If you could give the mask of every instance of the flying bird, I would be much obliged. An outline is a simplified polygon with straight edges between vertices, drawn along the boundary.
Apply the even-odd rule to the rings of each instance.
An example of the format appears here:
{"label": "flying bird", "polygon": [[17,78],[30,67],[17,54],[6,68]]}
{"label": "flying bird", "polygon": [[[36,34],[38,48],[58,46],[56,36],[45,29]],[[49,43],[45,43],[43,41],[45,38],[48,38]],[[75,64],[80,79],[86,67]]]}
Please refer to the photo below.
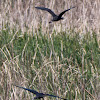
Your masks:
{"label": "flying bird", "polygon": [[56,97],[64,100],[68,100],[63,98],[62,98],[58,96],[48,94],[40,93],[34,90],[30,89],[29,89],[15,85],[17,87],[21,88],[30,92],[36,95],[36,97],[35,97],[31,100],[38,99],[43,99],[44,100],[44,97],[48,96],[52,97]]}
{"label": "flying bird", "polygon": [[37,9],[43,10],[48,12],[52,15],[53,19],[48,23],[51,23],[53,21],[58,21],[64,19],[62,16],[64,13],[76,7],[72,7],[66,10],[65,10],[58,15],[55,14],[51,9],[43,7],[34,7]]}

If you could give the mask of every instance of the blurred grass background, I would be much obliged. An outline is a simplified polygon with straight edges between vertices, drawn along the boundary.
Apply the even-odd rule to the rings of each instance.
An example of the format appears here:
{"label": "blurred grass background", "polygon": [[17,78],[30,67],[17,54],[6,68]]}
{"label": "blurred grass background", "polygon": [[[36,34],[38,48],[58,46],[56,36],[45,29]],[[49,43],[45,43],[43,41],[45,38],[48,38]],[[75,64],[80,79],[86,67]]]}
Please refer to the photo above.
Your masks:
{"label": "blurred grass background", "polygon": [[[100,35],[99,31],[100,27],[100,18],[99,14],[100,10],[99,8],[100,4],[100,0],[91,1],[93,0],[78,0],[80,1],[75,0],[71,1],[72,0],[53,0],[49,1],[45,0],[5,0],[0,2],[0,100],[31,100],[34,95],[21,89],[11,86],[14,84],[37,90],[37,91],[51,94],[58,95],[64,98],[68,98],[68,100],[99,100],[100,98],[100,47]],[[58,13],[64,10],[73,6],[77,4],[77,8],[71,10],[64,15],[65,20],[55,23],[49,24],[50,17],[49,14],[42,11],[37,10],[33,7],[37,6],[41,6],[50,8]],[[51,100],[49,99],[55,100],[55,98],[51,98],[48,97],[44,100]]]}

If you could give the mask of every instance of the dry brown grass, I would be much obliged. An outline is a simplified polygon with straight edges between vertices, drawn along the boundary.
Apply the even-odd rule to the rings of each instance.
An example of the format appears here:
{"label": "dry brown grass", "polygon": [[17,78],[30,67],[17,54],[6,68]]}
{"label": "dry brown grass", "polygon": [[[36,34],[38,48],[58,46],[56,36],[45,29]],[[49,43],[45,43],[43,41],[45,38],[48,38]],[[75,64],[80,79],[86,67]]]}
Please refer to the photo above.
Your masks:
{"label": "dry brown grass", "polygon": [[[94,60],[93,58],[89,65],[87,65],[88,61],[84,57],[86,52],[83,47],[83,53],[81,57],[81,53],[79,54],[83,62],[82,61],[82,66],[78,64],[77,60],[75,61],[75,65],[72,61],[73,59],[70,55],[70,57],[63,58],[64,55],[61,53],[62,63],[59,59],[59,57],[57,54],[54,50],[53,43],[51,45],[50,51],[51,53],[49,57],[48,56],[44,56],[43,53],[42,49],[38,47],[39,44],[36,42],[37,45],[34,50],[34,56],[28,56],[26,50],[27,45],[29,41],[30,40],[27,40],[21,53],[17,55],[14,51],[13,44],[15,38],[20,28],[22,30],[22,34],[27,31],[28,34],[32,32],[34,33],[37,31],[39,35],[39,32],[36,30],[40,27],[40,23],[42,26],[42,30],[45,35],[45,32],[51,33],[55,28],[56,32],[56,33],[62,30],[64,31],[68,29],[73,29],[73,28],[81,33],[92,32],[92,29],[96,31],[98,35],[98,41],[100,38],[100,32],[99,34],[100,26],[100,1],[98,0],[44,0],[0,0],[0,29],[5,28],[5,26],[8,22],[8,26],[13,29],[15,26],[16,32],[13,36],[11,41],[8,43],[10,44],[12,49],[9,49],[8,45],[5,44],[1,49],[0,47],[0,54],[2,54],[5,59],[6,60],[2,61],[2,66],[0,66],[0,88],[3,93],[0,93],[0,100],[31,100],[32,97],[33,99],[33,95],[21,89],[12,86],[12,84],[16,84],[22,86],[33,88],[41,92],[41,91],[45,93],[47,92],[53,94],[51,93],[58,95],[70,98],[73,98],[75,94],[75,100],[79,100],[76,98],[81,98],[82,93],[83,91],[83,100],[84,98],[84,93],[85,93],[88,99],[91,100],[97,100],[99,97],[99,86],[100,88],[99,77],[98,66],[95,65]],[[64,20],[50,24],[49,23],[50,18],[51,16],[49,14],[39,10],[35,9],[35,6],[40,6],[47,7],[51,9],[56,13],[60,13],[62,11],[76,5],[77,5],[77,7],[64,14]],[[85,86],[90,88],[84,89],[84,87],[85,82],[82,78],[87,71],[88,73],[88,68],[85,71],[84,67],[89,67],[93,76],[92,75],[92,79],[89,75],[90,79]],[[41,64],[38,63],[38,67],[34,64],[36,59],[38,62],[37,52],[39,52],[41,56]],[[55,58],[53,61],[51,56],[54,52],[55,54]],[[63,41],[61,44],[61,49],[63,52]],[[19,35],[17,39],[22,38],[23,35]],[[21,56],[22,63],[20,60],[20,54]],[[86,61],[86,63],[84,66],[84,61]],[[84,69],[81,70],[80,66]],[[67,63],[63,61],[67,60]],[[29,60],[32,58],[33,61]],[[86,80],[87,78],[89,76],[86,76]],[[81,71],[83,70],[83,74]],[[60,75],[61,73],[62,77]],[[38,49],[39,51],[36,50]],[[94,85],[96,84],[97,86]],[[93,93],[90,92],[92,91]]]}
{"label": "dry brown grass", "polygon": [[[76,30],[81,30],[82,33],[87,30],[90,31],[91,29],[95,29],[98,33],[99,32],[100,24],[100,8],[99,10],[100,5],[100,1],[98,0],[72,0],[52,0],[48,1],[48,0],[15,0],[17,1],[11,0],[5,0],[5,3],[4,1],[0,1],[0,27],[1,29],[3,24],[4,25],[8,22],[11,27],[17,27],[18,29],[21,28],[24,32],[28,26],[29,30],[30,28],[30,32],[31,31],[33,27],[34,32],[36,28],[37,29],[41,21],[42,26],[44,31],[46,31],[46,29],[52,29],[54,28],[59,31],[62,30],[60,29],[64,30],[67,28],[76,28]],[[54,23],[51,25],[49,25],[50,16],[49,14],[39,10],[35,9],[35,6],[41,6],[51,8],[54,12],[59,14],[62,11],[76,5],[78,6],[76,8],[71,10],[64,15],[64,20],[60,22]]]}

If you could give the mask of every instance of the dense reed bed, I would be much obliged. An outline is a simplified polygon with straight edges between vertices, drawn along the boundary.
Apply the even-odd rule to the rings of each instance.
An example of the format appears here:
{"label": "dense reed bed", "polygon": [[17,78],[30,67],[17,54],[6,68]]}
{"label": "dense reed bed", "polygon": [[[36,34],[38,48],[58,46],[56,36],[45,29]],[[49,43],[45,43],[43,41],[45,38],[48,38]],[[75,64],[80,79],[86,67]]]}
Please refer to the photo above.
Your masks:
{"label": "dense reed bed", "polygon": [[[28,34],[27,32],[23,33],[22,34],[22,30],[16,31],[16,29],[11,29],[10,30],[9,25],[0,31],[0,86],[0,99],[3,100],[31,100],[34,95],[29,93],[24,90],[15,87],[11,84],[14,84],[37,90],[37,91],[61,96],[65,98],[68,98],[68,100],[99,100],[100,86],[100,56],[100,52],[99,45],[97,41],[97,36],[95,32],[89,33],[89,32],[80,36],[80,34],[75,32],[74,30],[69,30],[60,32],[56,34],[55,30],[51,35],[48,33],[44,35],[41,30],[42,30],[42,26],[37,31],[34,36],[33,33]],[[52,98],[53,100],[56,98]]]}
{"label": "dense reed bed", "polygon": [[[28,27],[28,30],[29,28],[31,32],[32,28],[34,32],[38,27],[40,22],[42,23],[43,30],[46,31],[47,31],[46,29],[50,30],[55,29],[60,32],[61,29],[66,30],[66,28],[74,28],[78,31],[79,30],[81,30],[82,33],[85,32],[85,29],[89,31],[91,31],[91,29],[95,29],[98,33],[99,32],[100,24],[100,8],[99,10],[100,5],[100,1],[98,0],[61,0],[49,0],[51,1],[45,0],[15,0],[3,0],[5,1],[0,1],[0,13],[1,11],[0,18],[0,28],[3,27],[1,26],[6,24],[4,23],[9,23],[10,27],[15,27],[15,25],[17,29],[21,28],[22,31],[26,31]],[[51,16],[46,12],[40,11],[34,8],[37,6],[46,7],[47,7],[51,9],[56,13],[59,14],[60,12],[73,6],[76,6],[76,8],[71,10],[68,12],[64,14],[64,20],[58,23],[56,23],[49,25],[49,23]]]}
{"label": "dense reed bed", "polygon": [[[24,90],[18,88],[12,85],[14,84],[28,88],[34,89],[38,91],[51,94],[58,95],[69,100],[100,100],[100,60],[100,1],[98,0],[68,0],[2,0],[0,3],[0,100],[31,100],[34,95]],[[51,17],[49,13],[35,9],[36,6],[48,7],[58,14],[62,11],[71,7],[75,6],[77,7],[64,14],[64,20],[57,22],[49,24],[49,22]],[[55,100],[55,98],[46,97],[45,100]]]}

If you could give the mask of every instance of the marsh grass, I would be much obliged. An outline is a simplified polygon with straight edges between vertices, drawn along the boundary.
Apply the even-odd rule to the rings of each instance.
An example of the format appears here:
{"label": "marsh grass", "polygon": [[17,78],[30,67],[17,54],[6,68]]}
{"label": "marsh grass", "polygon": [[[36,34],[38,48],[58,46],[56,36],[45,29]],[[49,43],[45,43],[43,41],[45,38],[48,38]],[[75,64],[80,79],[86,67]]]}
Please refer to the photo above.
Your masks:
{"label": "marsh grass", "polygon": [[[26,32],[27,28],[30,29],[31,32],[32,28],[35,33],[35,29],[38,29],[39,24],[41,21],[42,25],[43,31],[48,31],[46,30],[47,28],[49,32],[50,30],[51,32],[53,28],[54,30],[55,28],[56,32],[60,32],[60,29],[64,30],[71,28],[71,29],[75,28],[77,30],[81,30],[81,33],[86,33],[85,27],[89,31],[91,31],[91,29],[95,29],[99,35],[100,27],[100,11],[99,9],[100,5],[100,1],[98,0],[92,1],[94,0],[72,0],[51,0],[50,1],[44,0],[16,0],[18,1],[10,0],[3,0],[5,1],[0,1],[0,30],[5,24],[9,23],[10,28],[17,27],[17,30],[19,30],[19,28],[23,31],[21,32]],[[52,9],[55,13],[59,14],[60,12],[73,6],[76,6],[76,8],[71,10],[70,11],[65,13],[64,16],[65,19],[63,21],[59,22],[60,24],[53,23],[52,25],[49,25],[48,21],[49,22],[51,18],[50,14],[44,11],[42,11],[35,9],[36,6],[40,6],[45,7]],[[100,39],[100,36],[99,37]]]}
{"label": "marsh grass", "polygon": [[[23,33],[21,30],[11,29],[7,26],[1,30],[0,33],[0,87],[0,99],[3,100],[30,100],[32,99],[34,95],[26,91],[13,86],[13,84],[29,88],[32,88],[40,92],[48,93],[61,96],[70,100],[99,100],[98,96],[100,92],[100,67],[99,69],[100,63],[100,52],[99,45],[97,41],[97,36],[95,32],[89,33],[89,32],[85,34],[81,38],[79,33],[72,30],[62,31],[56,34],[55,31],[51,34],[51,37],[49,36],[50,34],[48,33],[44,35],[42,32],[42,28],[41,26],[35,34],[34,36],[31,32],[30,35],[27,31]],[[56,98],[48,98],[53,100]],[[47,97],[46,100],[48,99]]]}
{"label": "marsh grass", "polygon": [[[18,88],[14,87],[13,84],[14,84],[29,88],[32,88],[40,92],[48,93],[61,96],[70,100],[100,100],[100,67],[99,69],[100,63],[100,22],[100,17],[99,13],[100,1],[98,0],[78,0],[73,1],[69,0],[49,0],[51,1],[43,0],[5,0],[0,2],[0,100],[31,100],[34,95],[28,92]],[[62,11],[76,5],[76,8],[64,14],[64,21],[56,22],[58,23],[48,24],[50,18],[49,14],[35,9],[35,6],[40,6],[47,7],[51,9],[58,14]],[[48,99],[56,99],[54,98],[45,98]]]}

